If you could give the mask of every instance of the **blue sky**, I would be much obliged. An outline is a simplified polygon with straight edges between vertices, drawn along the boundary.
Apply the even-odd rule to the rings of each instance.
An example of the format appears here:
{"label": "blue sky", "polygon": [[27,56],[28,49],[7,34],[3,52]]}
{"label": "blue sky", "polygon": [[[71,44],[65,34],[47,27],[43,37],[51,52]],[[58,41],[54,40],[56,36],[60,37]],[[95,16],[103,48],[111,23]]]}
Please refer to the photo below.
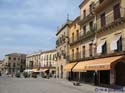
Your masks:
{"label": "blue sky", "polygon": [[4,56],[4,55],[12,52],[31,53],[36,51],[43,50],[51,49],[55,48],[55,41],[56,37],[55,34],[57,31],[57,26],[59,26],[66,22],[67,15],[69,12],[70,19],[73,19],[79,15],[79,7],[78,7],[82,0],[0,0],[0,56],[1,60]]}

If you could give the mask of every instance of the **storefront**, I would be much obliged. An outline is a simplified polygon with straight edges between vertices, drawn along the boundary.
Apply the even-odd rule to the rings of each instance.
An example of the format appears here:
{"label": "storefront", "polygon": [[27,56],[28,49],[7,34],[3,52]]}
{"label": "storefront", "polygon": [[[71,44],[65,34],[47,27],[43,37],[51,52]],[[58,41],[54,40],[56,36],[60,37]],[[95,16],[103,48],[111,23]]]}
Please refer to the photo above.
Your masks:
{"label": "storefront", "polygon": [[84,61],[82,62],[80,62],[72,69],[73,73],[77,73],[77,75],[76,77],[78,77],[74,80],[76,81],[86,83],[94,83],[94,71],[87,71],[86,69],[86,65],[89,63]]}
{"label": "storefront", "polygon": [[92,60],[85,61],[81,62],[78,62],[72,69],[71,67],[69,72],[72,73],[71,76],[72,79],[76,81],[82,82],[89,83],[97,85],[114,85],[125,86],[125,57],[123,56],[116,56],[114,57],[100,58]]}
{"label": "storefront", "polygon": [[73,62],[75,63],[70,63],[66,65],[65,64],[64,71],[67,73],[66,78],[66,79],[71,80],[72,80],[76,79],[78,75],[76,74],[78,73],[73,73],[72,70],[75,66],[77,63],[78,62]]}

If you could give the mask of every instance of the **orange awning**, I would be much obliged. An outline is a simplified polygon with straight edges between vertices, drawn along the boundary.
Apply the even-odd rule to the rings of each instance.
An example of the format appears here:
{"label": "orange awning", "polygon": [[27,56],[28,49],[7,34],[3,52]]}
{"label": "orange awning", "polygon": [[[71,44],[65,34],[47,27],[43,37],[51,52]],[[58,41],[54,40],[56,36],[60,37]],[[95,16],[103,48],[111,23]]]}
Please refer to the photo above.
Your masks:
{"label": "orange awning", "polygon": [[82,61],[84,62],[79,62],[73,69],[72,71],[75,72],[86,72],[85,67],[87,63],[88,62]]}
{"label": "orange awning", "polygon": [[110,70],[111,69],[111,65],[112,63],[117,61],[123,58],[123,56],[119,56],[115,57],[110,57],[106,58],[96,59],[90,62],[86,65],[86,70]]}
{"label": "orange awning", "polygon": [[123,58],[123,56],[118,56],[116,57],[110,57],[98,59],[91,60],[80,62],[73,68],[73,72],[83,72],[88,71],[101,70],[110,70],[111,69],[111,65],[112,63],[117,61]]}
{"label": "orange awning", "polygon": [[73,69],[72,68],[78,63],[74,62],[76,63],[70,63],[65,65],[64,67],[64,71],[69,72]]}
{"label": "orange awning", "polygon": [[50,69],[43,69],[43,72],[45,72]]}

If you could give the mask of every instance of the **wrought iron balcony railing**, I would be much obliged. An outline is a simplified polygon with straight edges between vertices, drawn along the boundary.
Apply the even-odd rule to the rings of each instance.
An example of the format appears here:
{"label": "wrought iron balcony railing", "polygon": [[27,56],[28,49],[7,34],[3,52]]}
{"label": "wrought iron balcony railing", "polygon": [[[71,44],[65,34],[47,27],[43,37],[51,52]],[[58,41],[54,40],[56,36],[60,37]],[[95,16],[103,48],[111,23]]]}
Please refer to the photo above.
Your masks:
{"label": "wrought iron balcony railing", "polygon": [[88,30],[87,32],[83,34],[84,33],[81,34],[80,32],[79,35],[73,36],[75,37],[70,38],[70,45],[72,45],[78,43],[78,42],[83,40],[87,38],[88,37],[92,36],[94,33],[95,35],[96,27],[95,25],[92,29],[91,27],[89,32]]}

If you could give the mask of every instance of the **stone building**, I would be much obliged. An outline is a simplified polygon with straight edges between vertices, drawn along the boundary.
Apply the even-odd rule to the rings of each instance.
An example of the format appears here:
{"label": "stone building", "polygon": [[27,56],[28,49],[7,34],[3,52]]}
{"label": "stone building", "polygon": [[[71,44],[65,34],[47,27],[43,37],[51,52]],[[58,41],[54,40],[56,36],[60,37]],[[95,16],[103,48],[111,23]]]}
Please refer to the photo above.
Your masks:
{"label": "stone building", "polygon": [[23,72],[25,70],[26,66],[26,54],[18,53],[12,53],[5,55],[5,59],[4,63],[5,65],[6,73],[14,75],[12,74],[15,74],[19,72]]}
{"label": "stone building", "polygon": [[41,65],[40,60],[40,58],[42,51],[38,51],[40,52],[37,52],[30,54],[26,56],[26,66],[27,70],[32,70],[36,71],[40,69]]}
{"label": "stone building", "polygon": [[4,61],[5,60],[0,60],[0,71],[1,73],[4,69],[4,63],[3,65]]}
{"label": "stone building", "polygon": [[[106,86],[109,85],[115,85],[124,86],[125,84],[125,71],[124,73],[125,67],[125,39],[125,1],[123,0],[84,0],[80,5],[80,19],[79,23],[80,27],[80,35],[75,35],[77,36],[75,37],[80,36],[75,42],[71,43],[70,44],[70,51],[73,51],[70,55],[71,58],[76,59],[69,62],[74,62],[68,64],[64,67],[70,74],[71,79],[74,80],[81,82],[88,83],[93,83],[93,84]],[[74,56],[74,51],[73,47],[75,46],[79,47],[75,50],[77,51],[77,55]],[[75,36],[73,34],[72,30],[69,31],[71,32],[69,36],[73,36],[72,40],[74,40]]]}
{"label": "stone building", "polygon": [[49,50],[45,51],[42,51],[41,55],[40,56],[40,62],[41,66],[40,64],[41,67],[40,68],[42,72],[47,72],[52,75],[55,75],[56,73],[56,63],[57,65],[56,60],[56,54],[57,54],[56,50]]}
{"label": "stone building", "polygon": [[70,27],[69,27],[71,22],[72,21],[68,20],[67,21],[64,25],[59,28],[57,34],[56,35],[57,39],[56,43],[57,53],[57,63],[56,72],[56,76],[60,78],[67,78],[66,72],[64,71],[64,67],[68,62],[68,56],[69,52],[68,54],[69,50],[68,52],[69,46],[69,31]]}

